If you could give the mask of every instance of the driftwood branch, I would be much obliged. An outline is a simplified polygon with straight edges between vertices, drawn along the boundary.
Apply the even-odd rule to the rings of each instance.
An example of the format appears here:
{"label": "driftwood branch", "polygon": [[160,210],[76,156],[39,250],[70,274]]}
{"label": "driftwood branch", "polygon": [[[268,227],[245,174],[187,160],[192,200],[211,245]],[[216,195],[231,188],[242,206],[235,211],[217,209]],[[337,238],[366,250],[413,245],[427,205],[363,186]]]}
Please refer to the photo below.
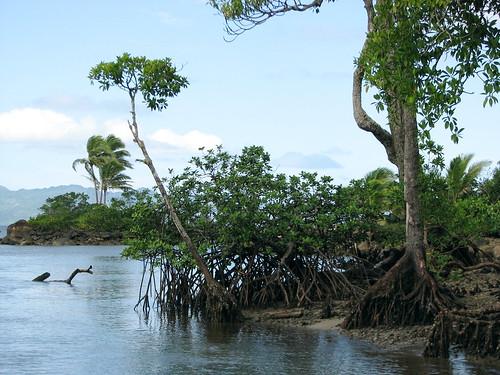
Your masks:
{"label": "driftwood branch", "polygon": [[[93,274],[92,268],[92,264],[86,269],[78,269],[80,268],[75,269],[67,279],[63,280],[51,280],[48,282],[64,282],[70,285],[74,277],[79,273],[86,273]],[[37,281],[42,282],[49,278],[50,276],[50,272],[46,272],[42,274],[33,279],[32,281]]]}
{"label": "driftwood branch", "polygon": [[71,282],[75,276],[79,273],[88,273],[93,274],[92,267],[92,265],[90,265],[89,268],[85,269],[75,269],[69,277],[69,278],[63,281],[67,283],[67,284],[71,284]]}

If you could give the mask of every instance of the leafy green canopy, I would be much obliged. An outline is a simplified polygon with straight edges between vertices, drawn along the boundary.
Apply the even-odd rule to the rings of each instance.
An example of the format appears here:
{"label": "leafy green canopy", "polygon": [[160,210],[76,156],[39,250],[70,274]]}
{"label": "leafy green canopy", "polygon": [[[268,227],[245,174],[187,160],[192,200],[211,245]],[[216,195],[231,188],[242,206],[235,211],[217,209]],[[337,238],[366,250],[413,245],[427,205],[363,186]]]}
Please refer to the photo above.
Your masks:
{"label": "leafy green canopy", "polygon": [[110,62],[102,62],[92,68],[89,74],[89,78],[92,83],[97,82],[103,91],[107,91],[110,87],[115,86],[129,93],[130,98],[135,98],[136,92],[141,92],[144,102],[149,109],[160,111],[168,107],[168,99],[177,95],[181,89],[187,87],[188,83],[186,78],[177,74],[177,70],[169,58],[159,59],[148,59],[145,57],[132,57],[129,53],[125,53],[117,57],[116,61]]}
{"label": "leafy green canopy", "polygon": [[49,198],[46,201],[40,208],[40,214],[34,218],[31,218],[29,222],[34,226],[43,230],[54,231],[66,230],[74,226],[77,218],[89,207],[88,198],[87,194],[70,192],[65,194]]}
{"label": "leafy green canopy", "polygon": [[500,91],[500,31],[498,21],[498,3],[492,1],[416,0],[387,0],[376,2],[373,28],[367,37],[367,45],[358,63],[363,65],[365,72],[365,78],[369,84],[379,89],[379,93],[375,97],[379,111],[396,98],[403,99],[407,104],[415,106],[420,117],[420,134],[426,146],[432,149],[433,143],[430,138],[430,131],[440,120],[451,131],[452,141],[457,142],[464,128],[459,128],[455,113],[456,108],[466,90],[466,83],[470,77],[477,76],[483,83],[484,105],[498,103],[497,95]]}
{"label": "leafy green canopy", "polygon": [[483,183],[481,188],[491,203],[496,203],[500,201],[500,163],[499,161],[494,169],[491,173],[491,177],[485,181]]}
{"label": "leafy green canopy", "polygon": [[484,187],[494,179],[487,179],[481,183],[478,176],[479,170],[483,168],[486,163],[482,161],[470,164],[472,154],[455,157],[443,175],[436,167],[426,165],[425,172],[421,177],[422,192],[421,197],[425,226],[428,233],[428,242],[431,248],[441,251],[452,251],[461,247],[467,247],[471,242],[475,243],[485,236],[498,236],[500,232],[500,205],[498,201],[491,201]]}
{"label": "leafy green canopy", "polygon": [[40,214],[29,220],[30,224],[37,229],[46,232],[62,232],[70,230],[80,230],[99,233],[106,232],[119,232],[127,236],[128,229],[131,225],[131,207],[136,203],[134,198],[137,193],[130,191],[123,194],[121,199],[112,199],[110,206],[88,203],[89,198],[86,194],[73,192],[49,198],[46,201],[40,208]]}
{"label": "leafy green canopy", "polygon": [[[344,254],[353,249],[355,243],[365,238],[365,233],[379,216],[357,189],[345,189],[333,184],[331,177],[319,177],[315,174],[302,172],[299,176],[288,176],[273,173],[269,156],[261,147],[253,146],[244,149],[240,155],[231,155],[221,149],[207,151],[203,156],[193,158],[184,172],[169,178],[168,191],[180,217],[202,253],[220,253],[219,259],[231,259],[262,254],[280,257],[286,252],[289,244],[293,244],[296,251],[301,254]],[[182,241],[165,211],[159,197],[144,197],[134,210],[135,238],[125,255],[138,258],[149,256],[166,256],[174,262],[189,260]]]}

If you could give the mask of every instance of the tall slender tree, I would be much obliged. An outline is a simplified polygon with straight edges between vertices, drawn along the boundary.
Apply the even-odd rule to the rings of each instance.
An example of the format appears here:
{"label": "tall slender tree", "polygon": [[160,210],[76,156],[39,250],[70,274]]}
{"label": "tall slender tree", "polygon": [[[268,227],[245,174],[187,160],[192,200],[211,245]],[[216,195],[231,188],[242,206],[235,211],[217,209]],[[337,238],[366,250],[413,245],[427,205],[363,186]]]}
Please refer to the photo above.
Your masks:
{"label": "tall slender tree", "polygon": [[[344,323],[344,327],[375,326],[381,324],[412,324],[432,321],[437,312],[450,306],[451,300],[444,295],[426,267],[419,193],[420,158],[419,153],[419,135],[421,144],[432,150],[436,148],[430,137],[430,130],[441,120],[450,131],[453,141],[458,141],[462,131],[453,113],[464,91],[467,79],[480,73],[484,83],[485,103],[492,104],[497,102],[496,94],[500,91],[500,66],[499,29],[494,16],[499,13],[499,2],[492,0],[467,1],[441,0],[362,0],[367,16],[367,34],[354,71],[352,96],[354,119],[360,128],[371,133],[384,147],[389,160],[398,168],[399,176],[404,183],[404,196],[406,207],[406,235],[405,254],[391,270],[368,290],[365,296]],[[335,2],[331,0],[290,1],[282,0],[210,0],[210,4],[225,16],[228,34],[236,36],[275,16],[295,11],[300,12],[311,10],[318,12],[323,5]],[[389,129],[384,128],[368,115],[362,105],[362,91],[363,81],[377,89],[377,110],[387,110]],[[448,67],[446,57],[455,63]]]}
{"label": "tall slender tree", "polygon": [[169,58],[151,60],[144,57],[134,57],[127,53],[125,53],[112,62],[102,62],[91,69],[89,75],[91,83],[97,83],[104,92],[112,87],[116,87],[126,92],[130,100],[130,110],[131,118],[128,124],[134,140],[140,149],[144,157],[143,162],[148,168],[151,173],[172,221],[186,245],[196,265],[204,276],[207,286],[207,306],[206,313],[209,318],[213,320],[234,319],[238,314],[235,298],[215,279],[180,220],[154,164],[143,141],[140,136],[136,110],[136,100],[139,94],[147,108],[151,110],[161,111],[167,108],[169,100],[177,95],[181,89],[187,87],[188,83],[187,79],[179,74]]}

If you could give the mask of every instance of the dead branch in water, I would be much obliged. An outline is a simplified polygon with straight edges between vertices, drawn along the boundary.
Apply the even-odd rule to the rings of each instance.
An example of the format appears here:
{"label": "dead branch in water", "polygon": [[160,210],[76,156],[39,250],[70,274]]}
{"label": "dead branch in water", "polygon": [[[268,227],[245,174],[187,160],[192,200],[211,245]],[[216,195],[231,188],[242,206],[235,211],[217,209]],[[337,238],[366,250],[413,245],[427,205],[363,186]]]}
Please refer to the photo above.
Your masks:
{"label": "dead branch in water", "polygon": [[[93,274],[92,268],[92,264],[86,269],[78,269],[80,268],[75,269],[67,279],[63,280],[51,280],[48,282],[64,282],[70,285],[74,277],[79,273],[86,273]],[[33,279],[32,281],[40,281],[40,282],[44,281],[51,276],[49,272],[46,272],[42,274]]]}

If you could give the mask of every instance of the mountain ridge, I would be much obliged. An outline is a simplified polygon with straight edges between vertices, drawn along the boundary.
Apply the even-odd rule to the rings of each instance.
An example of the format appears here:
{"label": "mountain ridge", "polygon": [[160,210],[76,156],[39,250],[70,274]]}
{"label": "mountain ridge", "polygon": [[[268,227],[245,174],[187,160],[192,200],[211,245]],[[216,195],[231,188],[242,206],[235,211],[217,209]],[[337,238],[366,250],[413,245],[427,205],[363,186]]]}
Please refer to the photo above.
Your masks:
{"label": "mountain ridge", "polygon": [[[11,224],[21,219],[28,219],[39,214],[39,209],[45,202],[47,198],[71,192],[88,194],[90,203],[95,202],[95,192],[93,188],[74,184],[70,185],[60,185],[41,188],[25,189],[11,190],[0,184],[0,226]],[[118,198],[122,194],[115,192],[109,192],[107,198]]]}

